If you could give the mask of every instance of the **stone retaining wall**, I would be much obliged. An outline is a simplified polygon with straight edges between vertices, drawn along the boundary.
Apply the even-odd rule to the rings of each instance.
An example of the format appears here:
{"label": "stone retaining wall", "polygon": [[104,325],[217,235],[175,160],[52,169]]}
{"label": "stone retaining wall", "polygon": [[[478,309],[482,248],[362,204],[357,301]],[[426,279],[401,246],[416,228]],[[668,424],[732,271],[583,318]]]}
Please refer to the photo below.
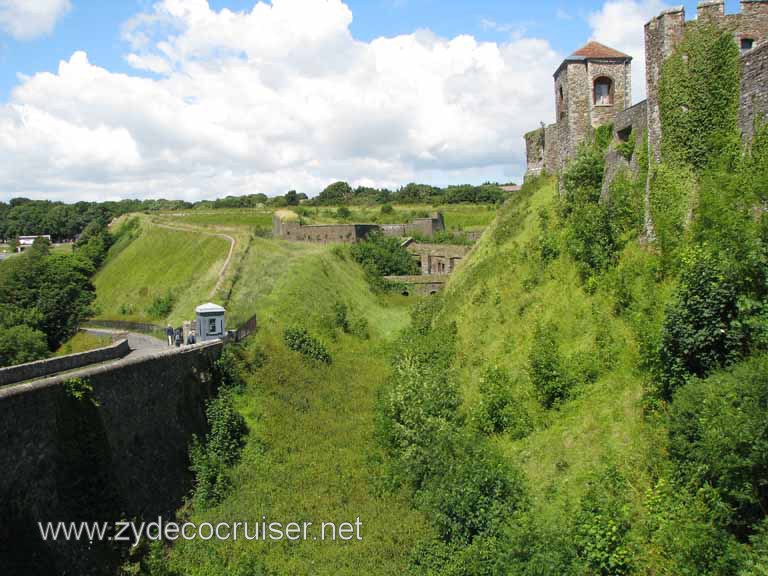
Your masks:
{"label": "stone retaining wall", "polygon": [[0,386],[39,378],[49,375],[76,369],[85,366],[122,358],[130,353],[130,348],[127,339],[123,339],[109,346],[84,352],[66,355],[4,368],[0,368]]}
{"label": "stone retaining wall", "polygon": [[[217,341],[122,361],[28,383],[12,385],[0,389],[0,471],[0,574],[77,574],[81,576],[116,573],[117,550],[108,543],[68,542],[42,542],[36,522],[77,521],[116,521],[126,519],[155,522],[158,516],[171,519],[191,487],[188,451],[193,435],[206,433],[205,403],[216,394],[212,365],[220,355],[224,343]],[[86,380],[93,392],[80,399],[68,392],[63,380],[76,376]]]}

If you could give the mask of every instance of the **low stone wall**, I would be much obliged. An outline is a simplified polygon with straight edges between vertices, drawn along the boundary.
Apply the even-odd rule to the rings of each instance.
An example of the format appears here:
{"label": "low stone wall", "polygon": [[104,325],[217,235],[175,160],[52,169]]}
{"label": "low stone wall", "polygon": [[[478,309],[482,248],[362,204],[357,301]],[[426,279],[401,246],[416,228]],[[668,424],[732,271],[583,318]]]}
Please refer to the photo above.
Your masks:
{"label": "low stone wall", "polygon": [[[72,373],[0,389],[0,471],[0,574],[114,574],[119,557],[110,543],[42,542],[36,522],[79,521],[157,520],[157,516],[172,518],[191,486],[188,451],[193,435],[206,433],[205,402],[216,394],[212,371],[214,361],[220,356],[223,343],[218,341],[138,358],[129,358],[106,366],[92,367]],[[79,399],[67,393],[63,380],[75,376],[86,379],[93,389],[92,397]]]}
{"label": "low stone wall", "polygon": [[409,276],[385,276],[384,279],[388,281],[405,285],[404,295],[416,294],[423,295],[432,295],[440,291],[444,288],[449,276],[447,275],[413,275]]}
{"label": "low stone wall", "polygon": [[647,130],[647,100],[644,100],[616,114],[614,121],[614,130],[617,135],[630,127],[639,139],[641,131]]}
{"label": "low stone wall", "polygon": [[127,339],[123,339],[109,346],[89,351],[56,357],[4,368],[0,368],[0,386],[8,385],[13,383],[40,378],[49,375],[76,369],[81,367],[124,357],[130,353],[130,349]]}
{"label": "low stone wall", "polygon": [[134,332],[159,336],[160,340],[165,340],[165,327],[154,324],[148,323],[133,322],[116,320],[89,320],[82,326],[86,328],[103,328],[128,332]]}

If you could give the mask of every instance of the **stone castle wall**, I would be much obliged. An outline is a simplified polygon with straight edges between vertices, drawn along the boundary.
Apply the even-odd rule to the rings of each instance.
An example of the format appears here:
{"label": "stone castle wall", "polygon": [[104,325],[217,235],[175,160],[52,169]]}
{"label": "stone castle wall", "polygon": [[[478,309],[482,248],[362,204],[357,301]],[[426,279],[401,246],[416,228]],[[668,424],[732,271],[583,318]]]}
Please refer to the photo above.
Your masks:
{"label": "stone castle wall", "polygon": [[[614,122],[617,140],[630,127],[638,136],[645,130],[651,159],[660,163],[662,132],[658,89],[663,63],[674,51],[683,39],[687,27],[704,23],[713,24],[732,33],[736,42],[746,39],[754,40],[753,49],[744,53],[741,60],[741,88],[740,125],[745,142],[751,139],[755,121],[760,121],[768,112],[768,81],[766,69],[768,62],[768,0],[741,0],[739,14],[726,14],[723,0],[705,0],[698,5],[697,20],[687,22],[684,7],[669,8],[645,24],[645,41],[647,100],[626,109],[589,110],[591,103],[591,82],[604,72],[616,80],[615,63],[612,68],[613,73],[596,66],[565,62],[555,75],[555,95],[557,106],[557,123],[525,135],[528,164],[527,177],[545,172],[558,173],[575,154],[579,143],[585,139],[593,127],[603,123]],[[606,167],[608,184],[615,174],[627,163],[617,153],[609,154]],[[622,100],[628,107],[630,96],[630,82],[627,74],[623,88],[616,84],[615,103]]]}
{"label": "stone castle wall", "polygon": [[[752,95],[768,90],[765,84],[761,87],[750,79],[756,76],[755,65],[751,71],[745,69],[744,64],[761,60],[760,56],[751,56],[758,50],[762,53],[761,47],[768,43],[768,0],[741,0],[739,14],[725,14],[724,0],[706,0],[698,5],[697,20],[686,22],[685,11],[683,7],[674,8],[666,11],[646,24],[645,32],[647,89],[648,97],[648,141],[652,160],[660,161],[662,131],[659,107],[658,88],[662,66],[665,59],[670,56],[681,41],[687,27],[702,24],[712,24],[732,33],[736,42],[748,38],[754,40],[754,49],[742,56],[742,94],[746,84]],[[742,97],[742,107],[746,104]]]}
{"label": "stone castle wall", "polygon": [[[128,359],[106,366],[95,367],[30,383],[7,386],[0,389],[0,437],[3,443],[0,459],[0,574],[114,574],[115,551],[108,545],[77,543],[42,543],[36,523],[52,521],[111,521],[135,518],[148,521],[172,517],[191,486],[188,451],[192,435],[206,433],[205,402],[215,395],[212,373],[213,362],[221,355],[221,341],[177,351],[173,350],[142,358]],[[93,387],[93,402],[69,396],[61,382],[73,376],[86,378]]]}
{"label": "stone castle wall", "polygon": [[380,232],[388,236],[397,236],[404,237],[416,235],[431,237],[436,233],[445,229],[443,216],[439,213],[427,218],[416,218],[411,223],[379,225],[375,224],[336,224],[302,225],[298,220],[283,220],[277,212],[273,217],[273,237],[285,240],[326,244],[331,243],[353,243],[361,241],[374,232]]}
{"label": "stone castle wall", "polygon": [[741,95],[740,112],[740,126],[746,142],[751,141],[756,124],[765,121],[768,117],[768,42],[762,46],[755,49],[742,57]]}

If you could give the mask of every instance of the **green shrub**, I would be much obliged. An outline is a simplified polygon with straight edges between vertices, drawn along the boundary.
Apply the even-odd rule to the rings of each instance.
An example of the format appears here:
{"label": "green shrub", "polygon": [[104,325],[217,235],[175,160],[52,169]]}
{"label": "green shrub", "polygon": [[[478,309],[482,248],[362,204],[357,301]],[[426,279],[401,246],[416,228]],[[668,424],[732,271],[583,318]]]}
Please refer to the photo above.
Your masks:
{"label": "green shrub", "polygon": [[412,357],[406,355],[394,364],[392,374],[379,393],[377,403],[377,422],[376,433],[379,443],[392,459],[392,474],[400,481],[406,482],[413,489],[418,489],[427,479],[435,474],[435,469],[443,465],[442,459],[450,454],[451,436],[458,427],[457,412],[460,402],[457,384],[441,370],[435,369]]}
{"label": "green shrub", "polygon": [[635,151],[636,143],[636,133],[632,131],[628,139],[625,141],[620,142],[615,145],[615,148],[618,154],[619,154],[628,161],[631,161]]}
{"label": "green shrub", "polygon": [[662,338],[659,354],[659,384],[662,397],[669,399],[674,391],[689,375],[702,376],[739,358],[743,351],[745,334],[739,322],[738,293],[735,280],[724,267],[718,255],[705,248],[692,248],[683,256],[680,283],[672,303],[667,310],[663,325]]}
{"label": "green shrub", "polygon": [[750,539],[750,549],[741,569],[737,576],[768,576],[768,519],[765,519],[758,527]]}
{"label": "green shrub", "polygon": [[419,268],[412,257],[397,238],[389,237],[376,233],[368,236],[365,241],[354,244],[349,249],[354,260],[361,264],[367,273],[373,276],[402,275],[418,274]]}
{"label": "green shrub", "polygon": [[727,372],[717,373],[704,380],[693,380],[684,386],[675,394],[671,409],[669,430],[670,444],[669,452],[680,480],[698,487],[711,486],[728,506],[730,513],[727,524],[734,533],[743,538],[765,516],[768,509],[768,392],[768,356],[762,356],[736,365]]}
{"label": "green shrub", "polygon": [[99,406],[93,396],[94,390],[92,385],[88,379],[76,377],[65,379],[62,385],[66,394],[71,398],[77,401],[85,401],[89,402],[95,406]]}
{"label": "green shrub", "polygon": [[203,509],[207,508],[221,501],[229,489],[231,484],[226,470],[238,461],[245,442],[247,428],[244,419],[235,409],[231,397],[231,392],[223,389],[219,396],[209,403],[205,411],[210,431],[202,442],[198,436],[194,436],[189,450],[190,468],[195,477],[193,497],[196,505]]}
{"label": "green shrub", "polygon": [[156,319],[166,318],[173,310],[175,299],[173,292],[169,290],[163,295],[159,295],[154,298],[151,304],[147,307],[146,311],[149,317]]}
{"label": "green shrub", "polygon": [[381,206],[380,210],[381,214],[391,214],[395,211],[394,210],[393,206],[389,204],[385,204]]}
{"label": "green shrub", "polygon": [[641,528],[641,535],[646,544],[646,553],[638,557],[638,573],[677,576],[736,576],[743,559],[743,552],[735,538],[720,527],[719,522],[724,507],[711,490],[705,489],[693,493],[662,478],[655,486],[647,491],[645,499],[645,518]]}
{"label": "green shrub", "polygon": [[630,511],[627,498],[628,484],[615,466],[608,465],[605,470],[592,476],[588,482],[586,491],[580,500],[579,509],[575,517],[574,540],[580,556],[590,568],[590,573],[606,576],[619,576],[632,573],[632,551],[628,542],[628,534],[630,527]]}
{"label": "green shrub", "polygon": [[420,508],[425,510],[445,541],[468,544],[476,537],[485,534],[494,534],[500,530],[506,518],[526,505],[526,489],[522,474],[486,443],[479,442],[475,437],[459,434],[452,436],[450,450],[453,455],[452,459],[435,462],[438,467],[437,473],[430,476],[416,495],[416,501]]}
{"label": "green shrub", "polygon": [[565,523],[551,524],[541,517],[530,512],[521,512],[511,517],[503,534],[499,539],[499,548],[496,554],[496,571],[492,572],[493,576],[504,574],[519,576],[583,576],[588,573],[579,556],[572,533]]}
{"label": "green shrub", "polygon": [[618,251],[618,240],[612,221],[609,207],[604,204],[592,203],[575,204],[569,217],[568,236],[567,244],[570,255],[579,265],[581,277],[584,280],[607,269],[615,262]]}
{"label": "green shrub", "polygon": [[644,222],[644,211],[645,177],[631,177],[625,170],[614,176],[609,188],[607,203],[607,208],[614,235],[619,236],[631,232],[630,239],[633,240],[637,238],[642,230]]}
{"label": "green shrub", "polygon": [[576,206],[587,204],[596,204],[599,200],[601,192],[605,162],[603,153],[594,147],[584,145],[579,151],[576,157],[568,166],[562,176],[562,184],[564,191],[564,196],[560,207],[562,216],[568,217]]}
{"label": "green shrub", "polygon": [[695,194],[696,181],[693,173],[690,169],[661,164],[656,169],[651,180],[649,196],[650,211],[658,245],[666,262],[670,263],[683,242],[689,215]]}
{"label": "green shrub", "polygon": [[349,320],[348,327],[348,333],[366,341],[370,336],[370,332],[368,320],[363,315],[355,315]]}
{"label": "green shrub", "polygon": [[288,348],[303,355],[306,358],[328,364],[332,363],[332,358],[327,350],[320,341],[310,335],[306,329],[301,327],[295,327],[293,328],[286,328],[283,335],[286,344]]}
{"label": "green shrub", "polygon": [[556,328],[553,324],[539,325],[535,329],[533,337],[532,346],[529,356],[529,372],[531,380],[542,405],[547,408],[551,408],[568,397],[573,385],[572,379],[561,355],[555,338]]}
{"label": "green shrub", "polygon": [[513,438],[522,438],[530,434],[533,428],[533,423],[525,407],[519,400],[515,401],[512,394],[512,379],[506,371],[497,367],[489,367],[485,372],[480,382],[480,392],[481,398],[474,411],[473,418],[477,429],[486,434],[502,433],[508,431]]}
{"label": "green shrub", "polygon": [[343,332],[348,333],[349,331],[349,326],[348,309],[345,303],[337,300],[334,304],[334,327],[342,330]]}
{"label": "green shrub", "polygon": [[214,364],[214,377],[221,388],[240,392],[244,389],[245,383],[244,377],[245,369],[245,364],[239,352],[232,346],[225,346],[220,357]]}
{"label": "green shrub", "polygon": [[538,212],[539,222],[539,230],[537,247],[538,255],[543,265],[545,265],[558,258],[560,251],[559,240],[550,223],[550,217],[549,213],[545,207],[541,207]]}

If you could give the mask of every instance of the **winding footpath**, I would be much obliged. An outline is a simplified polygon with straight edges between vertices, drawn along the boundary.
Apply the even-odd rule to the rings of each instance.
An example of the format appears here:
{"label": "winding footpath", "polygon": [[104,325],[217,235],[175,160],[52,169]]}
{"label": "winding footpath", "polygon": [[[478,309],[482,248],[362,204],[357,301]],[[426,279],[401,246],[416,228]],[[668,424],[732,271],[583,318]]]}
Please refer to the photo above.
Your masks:
{"label": "winding footpath", "polygon": [[209,232],[200,228],[188,226],[177,226],[152,222],[152,225],[171,230],[197,233],[209,236],[224,238],[230,242],[230,248],[226,259],[218,275],[217,282],[209,294],[209,298],[212,298],[220,289],[224,281],[225,276],[230,264],[238,241],[232,236],[223,233]]}

